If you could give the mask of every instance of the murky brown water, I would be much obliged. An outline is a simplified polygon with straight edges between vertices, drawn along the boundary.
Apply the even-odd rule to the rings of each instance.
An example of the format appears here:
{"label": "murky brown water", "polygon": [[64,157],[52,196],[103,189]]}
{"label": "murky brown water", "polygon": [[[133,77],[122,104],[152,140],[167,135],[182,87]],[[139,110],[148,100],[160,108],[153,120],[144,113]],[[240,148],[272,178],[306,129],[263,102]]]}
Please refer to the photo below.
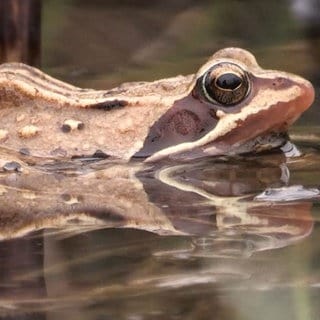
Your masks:
{"label": "murky brown water", "polygon": [[[155,165],[144,165],[138,161],[127,164],[105,162],[76,162],[31,169],[28,177],[13,172],[0,176],[0,238],[0,319],[126,319],[130,320],[153,319],[320,319],[319,294],[320,280],[319,177],[319,100],[292,129],[292,136],[304,153],[303,157],[288,159],[279,154],[245,157],[209,159],[188,163],[163,162]],[[44,0],[43,68],[53,75],[82,86],[104,88],[130,80],[148,80],[193,72],[216,49],[231,45],[244,47],[254,52],[262,66],[282,69],[301,74],[313,81],[319,94],[320,46],[319,1],[191,1],[185,0],[153,2],[147,1],[68,1]]]}

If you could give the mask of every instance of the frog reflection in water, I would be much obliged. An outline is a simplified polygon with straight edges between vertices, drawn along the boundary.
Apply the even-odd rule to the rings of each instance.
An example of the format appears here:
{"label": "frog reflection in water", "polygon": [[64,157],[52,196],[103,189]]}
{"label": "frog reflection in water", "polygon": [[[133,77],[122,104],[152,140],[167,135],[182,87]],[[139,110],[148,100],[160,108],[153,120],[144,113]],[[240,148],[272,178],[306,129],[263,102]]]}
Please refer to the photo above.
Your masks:
{"label": "frog reflection in water", "polygon": [[168,157],[175,159],[190,159],[210,155],[233,154],[260,150],[278,146],[284,143],[283,133],[310,105],[315,97],[312,85],[304,79],[285,72],[266,70],[259,67],[253,55],[246,50],[235,48],[226,48],[215,53],[199,70],[195,75],[181,76],[149,82],[128,83],[107,91],[100,91],[78,88],[49,77],[37,69],[21,64],[4,64],[0,66],[0,147],[33,156],[67,159],[76,156],[91,156],[98,150],[105,155],[125,159],[135,157],[146,157],[148,162]]}

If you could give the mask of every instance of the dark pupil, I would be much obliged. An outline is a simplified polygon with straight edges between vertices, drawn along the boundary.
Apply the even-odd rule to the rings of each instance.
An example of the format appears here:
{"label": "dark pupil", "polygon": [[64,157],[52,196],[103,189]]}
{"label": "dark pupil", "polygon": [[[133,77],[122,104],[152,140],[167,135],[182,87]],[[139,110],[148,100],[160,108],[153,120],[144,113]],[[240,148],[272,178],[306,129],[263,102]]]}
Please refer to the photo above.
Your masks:
{"label": "dark pupil", "polygon": [[216,82],[217,86],[223,89],[227,89],[232,90],[236,89],[242,83],[242,79],[238,76],[232,73],[227,73],[222,75],[217,78]]}

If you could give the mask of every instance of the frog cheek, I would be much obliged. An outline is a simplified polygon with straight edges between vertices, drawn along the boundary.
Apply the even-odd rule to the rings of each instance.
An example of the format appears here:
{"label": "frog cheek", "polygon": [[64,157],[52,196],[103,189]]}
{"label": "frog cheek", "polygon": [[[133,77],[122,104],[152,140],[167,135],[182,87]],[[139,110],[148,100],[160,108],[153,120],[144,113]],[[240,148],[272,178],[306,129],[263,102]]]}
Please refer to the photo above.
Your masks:
{"label": "frog cheek", "polygon": [[191,95],[176,101],[170,109],[165,113],[150,127],[149,132],[143,144],[143,147],[134,155],[137,157],[147,157],[157,152],[167,148],[177,146],[182,143],[196,141],[215,128],[218,121],[211,109],[205,104],[196,99]]}

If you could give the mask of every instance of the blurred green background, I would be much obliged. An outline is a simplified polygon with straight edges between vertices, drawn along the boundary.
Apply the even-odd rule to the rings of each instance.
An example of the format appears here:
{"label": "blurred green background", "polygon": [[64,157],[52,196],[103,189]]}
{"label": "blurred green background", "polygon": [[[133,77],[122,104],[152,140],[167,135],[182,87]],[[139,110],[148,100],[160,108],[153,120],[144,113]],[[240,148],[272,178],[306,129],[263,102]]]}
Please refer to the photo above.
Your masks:
{"label": "blurred green background", "polygon": [[[42,56],[42,65],[45,70],[54,76],[83,87],[104,88],[115,86],[123,82],[134,81],[151,80],[183,74],[194,73],[207,58],[218,49],[229,46],[238,46],[248,49],[254,53],[259,63],[266,68],[278,69],[300,74],[314,82],[318,97],[320,57],[320,0],[271,0],[267,1],[245,0],[212,0],[166,0],[158,1],[136,0],[90,0],[43,0],[42,40],[43,45]],[[301,119],[300,124],[316,124],[320,114],[315,106]]]}

